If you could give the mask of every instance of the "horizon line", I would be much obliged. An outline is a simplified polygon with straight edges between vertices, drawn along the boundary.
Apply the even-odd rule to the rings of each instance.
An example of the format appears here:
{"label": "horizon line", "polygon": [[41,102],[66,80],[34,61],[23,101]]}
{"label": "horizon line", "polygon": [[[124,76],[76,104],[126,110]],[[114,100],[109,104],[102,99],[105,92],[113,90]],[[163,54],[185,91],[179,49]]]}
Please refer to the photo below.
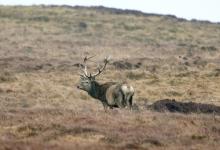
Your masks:
{"label": "horizon line", "polygon": [[[133,11],[134,12],[138,13],[144,16],[145,15],[165,16],[166,16],[182,20],[192,22],[210,23],[211,24],[220,24],[220,21],[213,21],[206,19],[197,19],[195,18],[189,19],[182,17],[180,17],[174,14],[158,13],[147,12],[140,10],[136,9],[124,8],[120,8],[107,6],[101,5],[79,5],[61,4],[26,4],[28,5],[22,4],[0,4],[0,6],[7,7],[27,7],[38,6],[55,7],[59,7],[74,8],[78,7],[91,8],[99,8],[97,7],[108,9],[113,9],[123,11],[131,11],[129,12],[131,15]],[[135,15],[134,13],[133,14]]]}

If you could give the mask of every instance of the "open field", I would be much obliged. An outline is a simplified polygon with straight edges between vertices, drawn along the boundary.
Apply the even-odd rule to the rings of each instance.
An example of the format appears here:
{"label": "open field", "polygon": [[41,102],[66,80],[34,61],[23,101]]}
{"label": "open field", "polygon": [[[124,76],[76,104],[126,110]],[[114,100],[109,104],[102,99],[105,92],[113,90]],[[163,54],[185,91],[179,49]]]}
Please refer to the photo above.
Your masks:
{"label": "open field", "polygon": [[[14,7],[0,6],[0,114],[0,149],[71,149],[75,148],[88,149],[216,149],[220,147],[220,116],[213,114],[186,114],[160,113],[148,110],[146,106],[160,99],[175,99],[182,102],[198,102],[220,106],[220,24],[197,21],[189,21],[169,16],[146,14],[134,11],[123,11],[114,9],[75,7],[51,7],[40,6],[24,7],[18,6]],[[77,90],[76,85],[79,79],[79,65],[85,55],[91,56],[95,55],[96,62],[101,62],[105,56],[112,55],[112,60],[106,71],[97,79],[101,82],[114,81],[126,81],[135,87],[134,102],[140,107],[140,111],[134,111],[114,109],[105,113],[100,102],[91,98],[84,92]],[[96,65],[92,62],[89,69],[94,71]]]}

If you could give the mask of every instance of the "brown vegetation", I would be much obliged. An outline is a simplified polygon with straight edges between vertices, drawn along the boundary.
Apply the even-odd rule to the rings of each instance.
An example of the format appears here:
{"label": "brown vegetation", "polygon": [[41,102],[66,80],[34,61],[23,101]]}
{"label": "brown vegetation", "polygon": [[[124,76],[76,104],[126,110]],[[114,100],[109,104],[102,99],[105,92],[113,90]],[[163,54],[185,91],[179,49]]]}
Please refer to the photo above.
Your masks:
{"label": "brown vegetation", "polygon": [[[149,105],[160,99],[175,99],[179,102],[193,102],[220,106],[220,53],[220,25],[207,22],[188,21],[169,16],[151,15],[143,14],[135,11],[107,10],[100,8],[80,8],[35,6],[29,7],[18,7],[0,6],[0,114],[0,149],[90,149],[218,149],[220,145],[220,117],[214,114],[199,114],[159,113],[147,109]],[[79,79],[77,72],[82,56],[98,54],[96,58],[98,63],[105,56],[110,55],[114,58],[108,67],[107,71],[97,80],[101,82],[112,81],[128,81],[135,89],[134,101],[140,109],[133,111],[116,109],[105,113],[100,103],[74,87]]]}
{"label": "brown vegetation", "polygon": [[203,113],[216,115],[220,115],[220,106],[217,106],[209,104],[205,104],[190,102],[186,103],[180,102],[178,102],[174,100],[164,99],[166,100],[161,100],[157,101],[151,105],[148,106],[148,108],[156,111],[163,112],[167,111],[170,112],[188,113]]}

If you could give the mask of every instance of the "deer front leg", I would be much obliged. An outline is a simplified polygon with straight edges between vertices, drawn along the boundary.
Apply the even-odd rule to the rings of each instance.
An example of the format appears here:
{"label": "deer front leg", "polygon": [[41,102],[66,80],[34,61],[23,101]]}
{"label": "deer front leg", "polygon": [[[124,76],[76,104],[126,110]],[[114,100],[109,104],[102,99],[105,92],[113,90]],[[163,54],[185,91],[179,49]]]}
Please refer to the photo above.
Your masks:
{"label": "deer front leg", "polygon": [[108,107],[107,103],[103,102],[102,102],[104,109],[105,112],[107,112]]}

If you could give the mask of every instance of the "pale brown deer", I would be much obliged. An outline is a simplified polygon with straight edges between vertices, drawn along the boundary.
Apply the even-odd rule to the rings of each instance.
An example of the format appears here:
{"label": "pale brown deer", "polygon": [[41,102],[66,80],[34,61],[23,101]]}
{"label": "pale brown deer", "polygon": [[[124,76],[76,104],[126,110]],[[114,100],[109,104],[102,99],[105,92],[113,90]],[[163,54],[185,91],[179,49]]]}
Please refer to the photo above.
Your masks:
{"label": "pale brown deer", "polygon": [[106,66],[109,62],[109,57],[104,59],[104,64],[102,67],[98,67],[97,72],[93,74],[88,74],[87,69],[87,67],[86,62],[92,57],[85,57],[84,60],[83,68],[82,69],[83,72],[84,73],[80,74],[80,80],[77,86],[77,88],[85,91],[92,97],[101,101],[105,110],[107,110],[107,108],[111,108],[112,109],[115,107],[123,108],[127,106],[131,109],[132,108],[132,104],[134,92],[134,88],[126,83],[110,82],[109,82],[102,84],[96,81],[96,77],[102,73],[105,70]]}

